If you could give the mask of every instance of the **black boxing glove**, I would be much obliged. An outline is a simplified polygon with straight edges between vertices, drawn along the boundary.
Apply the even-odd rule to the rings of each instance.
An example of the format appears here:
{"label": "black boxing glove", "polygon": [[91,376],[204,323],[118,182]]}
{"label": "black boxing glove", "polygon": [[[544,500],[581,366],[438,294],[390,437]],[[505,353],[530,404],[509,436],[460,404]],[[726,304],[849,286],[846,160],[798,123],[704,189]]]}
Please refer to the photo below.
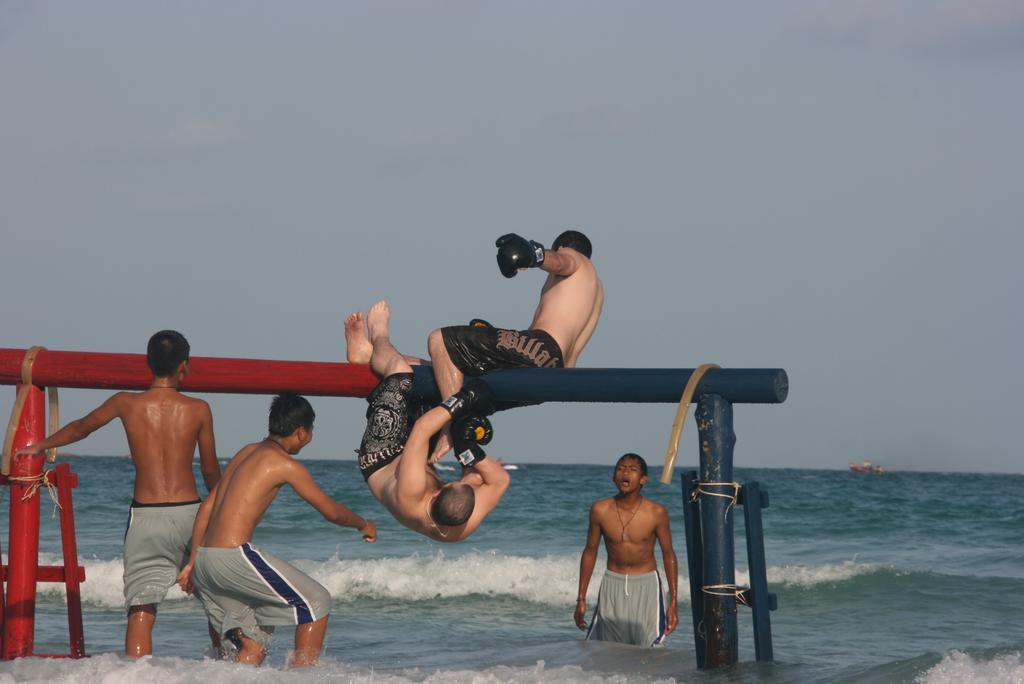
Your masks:
{"label": "black boxing glove", "polygon": [[493,433],[490,422],[487,418],[476,415],[467,415],[453,422],[451,432],[453,450],[456,457],[463,467],[470,467],[486,457],[486,454],[480,445],[488,443]]}
{"label": "black boxing glove", "polygon": [[481,445],[486,445],[493,439],[493,430],[491,422],[485,417],[477,415],[468,415],[452,423],[451,432],[453,441],[459,439],[466,441],[471,441]]}
{"label": "black boxing glove", "polygon": [[485,451],[475,441],[465,441],[455,438],[453,440],[453,449],[456,459],[460,462],[463,467],[470,467],[487,457]]}
{"label": "black boxing glove", "polygon": [[495,409],[493,392],[488,384],[480,378],[471,377],[466,379],[461,389],[442,402],[441,406],[448,410],[453,421],[468,415],[486,416],[494,413]]}
{"label": "black boxing glove", "polygon": [[495,243],[498,248],[497,261],[501,273],[507,278],[513,277],[519,270],[539,266],[544,262],[545,250],[543,245],[537,242],[526,239],[513,233],[501,236]]}

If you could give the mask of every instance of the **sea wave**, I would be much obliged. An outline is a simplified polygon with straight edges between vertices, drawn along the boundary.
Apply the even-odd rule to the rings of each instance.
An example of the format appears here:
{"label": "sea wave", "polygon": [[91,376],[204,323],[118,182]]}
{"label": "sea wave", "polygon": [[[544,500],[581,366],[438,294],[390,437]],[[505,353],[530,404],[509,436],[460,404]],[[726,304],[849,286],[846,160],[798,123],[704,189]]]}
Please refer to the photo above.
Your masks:
{"label": "sea wave", "polygon": [[[533,557],[508,555],[495,552],[478,552],[451,558],[439,551],[433,554],[353,560],[332,557],[324,561],[297,560],[294,564],[322,584],[336,601],[381,600],[426,601],[477,595],[510,597],[519,600],[555,606],[573,604],[578,581],[579,559],[576,555]],[[807,589],[822,585],[832,585],[880,570],[880,566],[850,561],[838,564],[777,566],[768,569],[769,587]],[[123,604],[122,560],[83,559],[87,580],[82,586],[82,601],[109,608],[120,608]],[[62,584],[43,584],[38,592],[43,596],[59,596],[65,592]],[[596,598],[601,572],[599,568],[590,584],[588,595],[591,604]],[[679,574],[680,601],[689,602],[686,574]],[[187,597],[175,586],[169,590],[166,600],[179,602]],[[738,569],[735,582],[743,587],[749,584],[748,572]],[[42,553],[41,564],[55,564],[60,560]]]}
{"label": "sea wave", "polygon": [[[767,577],[769,585],[777,585],[807,589],[822,585],[836,584],[847,581],[859,576],[886,570],[884,566],[868,563],[861,563],[853,561],[846,561],[841,563],[814,565],[791,565],[768,567]],[[747,572],[737,571],[737,584],[749,584],[749,576]]]}
{"label": "sea wave", "polygon": [[964,652],[955,650],[946,654],[939,663],[917,677],[915,681],[921,684],[997,684],[1002,682],[1019,684],[1024,681],[1024,662],[1021,652],[1000,655],[987,659],[974,657]]}
{"label": "sea wave", "polygon": [[212,681],[224,684],[282,683],[287,684],[303,684],[307,682],[333,682],[387,684],[421,683],[436,684],[485,684],[557,682],[567,684],[622,684],[637,682],[656,684],[675,681],[669,678],[587,672],[578,666],[547,667],[542,660],[528,667],[497,666],[479,670],[447,670],[428,673],[417,669],[386,672],[348,665],[326,658],[317,666],[300,670],[288,670],[272,666],[257,667],[210,660],[198,661],[175,657],[150,657],[134,660],[107,653],[80,660],[19,659],[0,664],[0,684],[30,681],[45,681],[51,684],[83,684],[87,682],[102,682],[106,684],[131,684],[142,681],[164,684],[207,684]]}

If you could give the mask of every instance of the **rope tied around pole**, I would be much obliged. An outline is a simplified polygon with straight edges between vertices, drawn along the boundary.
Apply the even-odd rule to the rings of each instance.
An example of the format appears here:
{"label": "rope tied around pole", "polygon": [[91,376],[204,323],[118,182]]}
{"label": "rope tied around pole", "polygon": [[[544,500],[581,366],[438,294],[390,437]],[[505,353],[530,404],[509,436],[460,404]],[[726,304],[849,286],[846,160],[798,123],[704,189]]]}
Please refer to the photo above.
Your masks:
{"label": "rope tied around pole", "polygon": [[[737,482],[696,482],[691,497],[691,502],[698,502],[701,496],[711,496],[729,499],[730,502],[725,511],[723,518],[727,516],[732,507],[738,503],[738,499],[742,486]],[[731,494],[708,490],[704,487],[725,487],[732,488]]]}
{"label": "rope tied around pole", "polygon": [[58,509],[63,509],[57,497],[56,485],[50,481],[49,476],[52,471],[44,470],[41,474],[34,476],[28,476],[20,477],[14,476],[8,477],[9,481],[28,488],[20,498],[24,501],[28,501],[44,486],[46,487],[54,506],[51,518],[55,518]]}
{"label": "rope tied around pole", "polygon": [[[21,387],[18,391],[9,421],[3,444],[1,472],[6,475],[10,472],[11,460],[13,456],[13,441],[29,389],[33,385],[32,378],[32,368],[38,352],[47,349],[39,345],[30,347],[26,350],[20,367],[21,377]],[[56,387],[49,387],[47,391],[49,408],[48,427],[48,435],[56,432],[59,426],[59,399]],[[47,449],[47,462],[54,463],[57,455],[57,448]]]}
{"label": "rope tied around pole", "polygon": [[746,588],[741,588],[734,584],[720,584],[716,585],[706,585],[702,587],[702,592],[711,596],[726,598],[730,597],[734,598],[740,603],[749,607],[745,594]]}

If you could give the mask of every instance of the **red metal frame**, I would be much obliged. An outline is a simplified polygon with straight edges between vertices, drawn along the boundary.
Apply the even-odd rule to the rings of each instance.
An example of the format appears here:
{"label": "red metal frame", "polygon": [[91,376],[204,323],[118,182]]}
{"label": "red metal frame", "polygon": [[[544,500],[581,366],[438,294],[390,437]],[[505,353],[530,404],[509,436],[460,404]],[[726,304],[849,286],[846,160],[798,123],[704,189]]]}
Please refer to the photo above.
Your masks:
{"label": "red metal frame", "polygon": [[[197,392],[254,394],[275,394],[282,391],[292,391],[307,395],[365,397],[373,390],[379,380],[366,365],[342,363],[285,361],[207,357],[191,357],[190,370],[181,390]],[[144,355],[44,350],[39,350],[32,367],[32,381],[38,387],[58,387],[104,389],[146,389],[153,380]],[[20,349],[0,348],[0,385],[21,383],[21,364],[26,350]]]}
{"label": "red metal frame", "polygon": [[[10,524],[6,606],[4,625],[3,658],[8,659],[31,655],[34,643],[34,623],[38,561],[40,505],[39,491],[27,499],[23,498],[32,485],[27,482],[18,482],[12,478],[33,478],[42,474],[44,456],[37,455],[12,458],[10,472]],[[17,425],[11,452],[45,438],[45,405],[43,389],[30,385]]]}
{"label": "red metal frame", "polygon": [[78,476],[72,472],[69,464],[63,463],[58,465],[55,471],[58,502],[60,506],[60,522],[63,558],[62,577],[66,589],[70,654],[71,658],[80,658],[85,656],[85,647],[80,585],[85,578],[84,568],[78,565],[77,542],[74,517],[72,490],[78,483]]}
{"label": "red metal frame", "polygon": [[[84,568],[78,565],[72,493],[78,478],[65,463],[47,475],[58,490],[63,558],[63,566],[38,566],[40,490],[26,500],[22,498],[31,486],[31,482],[12,481],[0,474],[0,485],[10,485],[9,565],[0,565],[0,581],[6,581],[6,595],[0,590],[0,617],[3,637],[0,654],[5,659],[41,654],[33,653],[36,586],[38,582],[64,582],[67,592],[70,658],[85,656],[80,590],[80,583],[85,580]],[[367,366],[342,363],[278,361],[270,360],[193,357],[183,390],[197,392],[271,394],[290,390],[308,395],[366,397],[379,381]],[[143,355],[41,350],[37,354],[31,368],[31,382],[19,420],[12,451],[45,439],[45,405],[43,387],[62,387],[104,389],[146,389],[153,379]],[[0,385],[20,385],[22,364],[26,349],[0,349]],[[11,478],[35,478],[43,473],[43,455],[11,458]],[[49,655],[45,657],[69,657],[65,655]]]}

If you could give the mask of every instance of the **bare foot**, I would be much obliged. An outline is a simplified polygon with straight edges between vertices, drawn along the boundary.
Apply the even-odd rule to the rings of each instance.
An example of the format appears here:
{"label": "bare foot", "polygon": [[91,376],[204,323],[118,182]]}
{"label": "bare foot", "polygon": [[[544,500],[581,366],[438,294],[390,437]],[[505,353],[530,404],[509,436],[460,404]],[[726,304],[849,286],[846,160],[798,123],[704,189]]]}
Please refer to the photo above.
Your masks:
{"label": "bare foot", "polygon": [[374,304],[367,313],[367,322],[369,333],[370,342],[379,337],[387,338],[389,333],[390,310],[389,305],[386,301],[382,300]]}
{"label": "bare foot", "polygon": [[372,346],[366,334],[364,317],[362,311],[358,311],[345,318],[344,327],[347,350],[347,362],[355,364],[369,364],[372,353]]}

